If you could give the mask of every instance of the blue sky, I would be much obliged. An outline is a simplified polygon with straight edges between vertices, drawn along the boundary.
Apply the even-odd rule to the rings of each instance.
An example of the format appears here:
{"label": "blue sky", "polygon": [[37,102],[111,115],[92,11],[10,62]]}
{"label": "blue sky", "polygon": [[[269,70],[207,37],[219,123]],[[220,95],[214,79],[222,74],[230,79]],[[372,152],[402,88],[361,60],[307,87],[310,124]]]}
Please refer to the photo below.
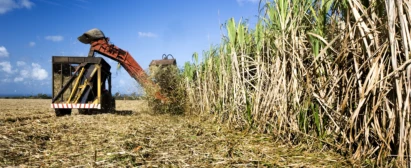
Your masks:
{"label": "blue sky", "polygon": [[[226,29],[220,29],[220,25],[233,16],[237,22],[240,18],[248,19],[251,25],[256,22],[258,13],[259,0],[154,0],[124,0],[120,1],[108,0],[0,0],[0,60],[0,95],[15,94],[24,94],[51,93],[51,56],[86,56],[90,47],[77,41],[77,37],[89,29],[98,28],[102,30],[106,36],[110,38],[111,42],[123,49],[129,51],[136,61],[146,70],[151,60],[161,58],[162,54],[171,54],[177,59],[177,63],[182,66],[184,62],[191,61],[191,57],[194,52],[199,53],[220,42],[222,34],[226,34]],[[113,92],[130,93],[139,90],[138,85],[128,74],[124,69],[116,70],[116,62],[106,59],[112,67],[113,87]]]}

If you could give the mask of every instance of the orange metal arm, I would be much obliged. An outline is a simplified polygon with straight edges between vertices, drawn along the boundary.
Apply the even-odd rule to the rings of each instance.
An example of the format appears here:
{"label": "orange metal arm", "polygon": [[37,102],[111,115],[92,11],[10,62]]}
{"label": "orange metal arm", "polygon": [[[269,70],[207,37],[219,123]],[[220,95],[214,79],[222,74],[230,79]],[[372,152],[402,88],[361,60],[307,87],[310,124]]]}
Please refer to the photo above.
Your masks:
{"label": "orange metal arm", "polygon": [[101,38],[90,43],[91,47],[90,48],[90,52],[97,52],[107,57],[120,63],[132,77],[140,83],[146,91],[146,92],[150,94],[154,94],[155,98],[166,102],[167,98],[160,94],[158,87],[154,82],[150,80],[148,76],[142,68],[127,51],[121,49],[114,45],[109,43],[109,38]]}

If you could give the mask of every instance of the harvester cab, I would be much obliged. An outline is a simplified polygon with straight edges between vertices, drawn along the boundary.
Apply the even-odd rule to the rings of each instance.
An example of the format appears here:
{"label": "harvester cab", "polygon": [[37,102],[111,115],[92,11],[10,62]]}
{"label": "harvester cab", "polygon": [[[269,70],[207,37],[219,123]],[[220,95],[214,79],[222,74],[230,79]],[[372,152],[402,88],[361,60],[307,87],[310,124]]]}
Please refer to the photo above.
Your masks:
{"label": "harvester cab", "polygon": [[[79,109],[79,114],[85,114],[115,111],[115,101],[112,97],[111,88],[111,77],[110,66],[102,57],[95,57],[96,52],[119,63],[129,74],[133,78],[144,88],[147,94],[162,102],[169,102],[167,97],[160,93],[161,87],[151,80],[142,68],[128,52],[110,43],[109,38],[105,36],[101,30],[97,29],[92,29],[77,37],[79,41],[85,44],[90,44],[90,49],[87,57],[78,57],[52,56],[52,86],[52,102],[51,107],[55,109],[56,116],[70,115],[73,109]],[[163,56],[162,60],[154,60],[150,63],[150,67],[162,67],[170,65],[176,65],[176,61],[171,54]]]}

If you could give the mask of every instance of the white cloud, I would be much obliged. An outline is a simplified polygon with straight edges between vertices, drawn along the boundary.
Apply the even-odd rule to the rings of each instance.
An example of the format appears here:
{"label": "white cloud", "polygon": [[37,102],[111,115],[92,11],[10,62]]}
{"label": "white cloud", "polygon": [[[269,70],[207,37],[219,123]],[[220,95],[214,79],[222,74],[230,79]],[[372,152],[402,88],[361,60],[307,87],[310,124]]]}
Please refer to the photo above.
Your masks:
{"label": "white cloud", "polygon": [[157,37],[157,35],[153,33],[149,32],[138,32],[138,36],[141,37]]}
{"label": "white cloud", "polygon": [[32,47],[33,47],[37,44],[34,42],[29,42],[29,46]]}
{"label": "white cloud", "polygon": [[0,62],[0,65],[1,69],[0,70],[5,72],[8,73],[12,73],[12,67],[10,63],[11,62]]}
{"label": "white cloud", "polygon": [[8,57],[9,55],[9,54],[7,50],[4,46],[0,46],[0,57]]}
{"label": "white cloud", "polygon": [[16,65],[17,63],[17,66],[23,66],[27,64],[23,61],[17,61]]}
{"label": "white cloud", "polygon": [[20,82],[24,80],[24,78],[20,77],[16,77],[15,79],[14,77],[14,82]]}
{"label": "white cloud", "polygon": [[0,81],[6,83],[7,83],[11,81],[10,79],[6,78],[5,78]]}
{"label": "white cloud", "polygon": [[243,5],[245,4],[243,3],[257,3],[261,1],[259,0],[236,0],[238,4],[242,6]]}
{"label": "white cloud", "polygon": [[[32,79],[41,81],[42,80],[46,79],[48,76],[48,72],[44,69],[42,68],[40,64],[36,63],[31,63],[31,66],[24,66],[28,64],[27,63],[22,61],[17,61],[17,66],[19,66],[20,72],[14,78],[14,82],[20,82],[24,81],[27,79]],[[26,84],[28,84],[26,80],[25,85]]]}
{"label": "white cloud", "polygon": [[26,78],[28,78],[30,74],[28,70],[21,70],[20,73],[21,77]]}
{"label": "white cloud", "polygon": [[64,37],[59,35],[54,35],[56,36],[46,36],[45,39],[48,40],[55,42],[58,42],[64,40]]}
{"label": "white cloud", "polygon": [[48,72],[44,69],[42,69],[40,65],[36,63],[32,63],[32,78],[36,80],[42,80],[47,78],[48,76]]}
{"label": "white cloud", "polygon": [[29,9],[35,4],[33,3],[29,0],[21,0],[20,3],[21,6],[26,8]]}
{"label": "white cloud", "polygon": [[13,9],[24,8],[29,9],[35,4],[29,0],[0,0],[0,14],[3,14],[13,10]]}

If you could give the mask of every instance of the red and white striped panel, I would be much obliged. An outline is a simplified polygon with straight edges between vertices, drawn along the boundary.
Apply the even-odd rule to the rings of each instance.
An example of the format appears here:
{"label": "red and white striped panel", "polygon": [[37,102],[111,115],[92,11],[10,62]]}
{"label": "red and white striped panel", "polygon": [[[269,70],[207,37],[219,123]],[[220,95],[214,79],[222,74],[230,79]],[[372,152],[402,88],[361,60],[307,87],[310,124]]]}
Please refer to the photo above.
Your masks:
{"label": "red and white striped panel", "polygon": [[101,104],[79,104],[63,103],[53,103],[52,105],[51,103],[51,108],[60,109],[67,109],[65,108],[72,109],[101,109]]}

